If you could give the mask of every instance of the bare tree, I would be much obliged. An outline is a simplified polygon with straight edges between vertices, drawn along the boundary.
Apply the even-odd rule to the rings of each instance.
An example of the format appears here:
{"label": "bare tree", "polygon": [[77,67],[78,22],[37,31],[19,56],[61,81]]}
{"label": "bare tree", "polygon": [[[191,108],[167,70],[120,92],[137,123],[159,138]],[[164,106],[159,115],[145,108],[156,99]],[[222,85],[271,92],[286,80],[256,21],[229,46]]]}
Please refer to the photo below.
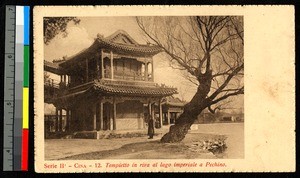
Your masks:
{"label": "bare tree", "polygon": [[173,68],[181,70],[185,73],[187,79],[193,83],[197,84],[197,91],[189,103],[184,106],[184,111],[173,126],[171,126],[169,132],[161,138],[161,142],[179,142],[183,140],[189,129],[202,111],[207,108],[212,112],[216,111],[220,103],[226,103],[227,99],[233,96],[244,94],[243,74],[244,68],[243,41],[243,18],[239,16],[196,16],[194,17],[136,17],[137,23],[147,37],[148,41],[161,47],[167,55]]}

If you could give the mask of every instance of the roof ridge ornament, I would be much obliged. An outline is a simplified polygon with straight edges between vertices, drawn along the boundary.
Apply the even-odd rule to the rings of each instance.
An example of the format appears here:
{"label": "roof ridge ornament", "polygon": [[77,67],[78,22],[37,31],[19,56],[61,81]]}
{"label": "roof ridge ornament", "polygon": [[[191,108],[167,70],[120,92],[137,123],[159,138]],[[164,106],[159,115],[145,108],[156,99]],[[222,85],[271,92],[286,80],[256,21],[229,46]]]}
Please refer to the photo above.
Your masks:
{"label": "roof ridge ornament", "polygon": [[102,40],[104,37],[104,35],[99,33],[97,34],[97,38],[101,38]]}
{"label": "roof ridge ornament", "polygon": [[65,56],[64,55],[63,59],[55,59],[51,62],[54,63],[58,63],[65,62],[67,57]]}
{"label": "roof ridge ornament", "polygon": [[105,39],[112,42],[114,40],[119,36],[122,35],[126,37],[130,42],[131,43],[133,44],[131,45],[140,45],[137,41],[132,38],[126,31],[120,29],[116,31],[112,34],[106,37]]}

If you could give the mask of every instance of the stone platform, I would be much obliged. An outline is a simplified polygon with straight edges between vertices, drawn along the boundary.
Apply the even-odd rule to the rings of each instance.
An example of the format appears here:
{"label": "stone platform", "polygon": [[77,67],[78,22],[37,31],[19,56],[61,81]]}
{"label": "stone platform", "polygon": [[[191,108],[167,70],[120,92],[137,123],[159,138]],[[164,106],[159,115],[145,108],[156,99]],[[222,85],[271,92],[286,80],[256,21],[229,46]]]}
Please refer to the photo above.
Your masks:
{"label": "stone platform", "polygon": [[[71,137],[71,138],[94,139],[102,139],[119,138],[123,138],[142,137],[147,136],[147,129],[141,129],[137,130],[115,130],[97,131],[85,131],[75,132]],[[168,130],[167,127],[162,127],[164,128],[156,129],[155,130],[155,136],[160,135]]]}

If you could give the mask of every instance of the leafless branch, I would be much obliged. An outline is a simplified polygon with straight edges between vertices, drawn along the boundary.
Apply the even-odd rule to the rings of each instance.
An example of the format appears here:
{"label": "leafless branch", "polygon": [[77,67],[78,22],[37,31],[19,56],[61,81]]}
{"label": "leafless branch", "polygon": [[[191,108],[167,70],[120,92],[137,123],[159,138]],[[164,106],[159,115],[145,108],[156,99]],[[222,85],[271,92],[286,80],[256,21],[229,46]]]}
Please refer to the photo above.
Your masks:
{"label": "leafless branch", "polygon": [[244,64],[241,65],[233,70],[229,75],[228,73],[228,76],[222,85],[209,97],[212,101],[225,87],[226,87],[233,77],[237,74],[244,68]]}
{"label": "leafless branch", "polygon": [[244,87],[243,87],[238,90],[236,90],[236,91],[222,96],[210,102],[211,105],[215,104],[221,101],[226,99],[231,96],[235,96],[240,94],[244,94]]}

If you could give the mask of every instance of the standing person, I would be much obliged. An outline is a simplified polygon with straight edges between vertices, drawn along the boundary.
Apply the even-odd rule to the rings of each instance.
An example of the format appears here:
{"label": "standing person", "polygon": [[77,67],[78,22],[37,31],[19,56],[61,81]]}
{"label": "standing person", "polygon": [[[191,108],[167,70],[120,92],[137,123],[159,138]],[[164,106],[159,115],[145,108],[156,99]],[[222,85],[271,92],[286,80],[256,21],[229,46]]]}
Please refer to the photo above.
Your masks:
{"label": "standing person", "polygon": [[153,139],[154,133],[154,121],[152,117],[150,116],[152,115],[148,115],[149,119],[148,120],[148,134],[149,138],[147,139]]}

